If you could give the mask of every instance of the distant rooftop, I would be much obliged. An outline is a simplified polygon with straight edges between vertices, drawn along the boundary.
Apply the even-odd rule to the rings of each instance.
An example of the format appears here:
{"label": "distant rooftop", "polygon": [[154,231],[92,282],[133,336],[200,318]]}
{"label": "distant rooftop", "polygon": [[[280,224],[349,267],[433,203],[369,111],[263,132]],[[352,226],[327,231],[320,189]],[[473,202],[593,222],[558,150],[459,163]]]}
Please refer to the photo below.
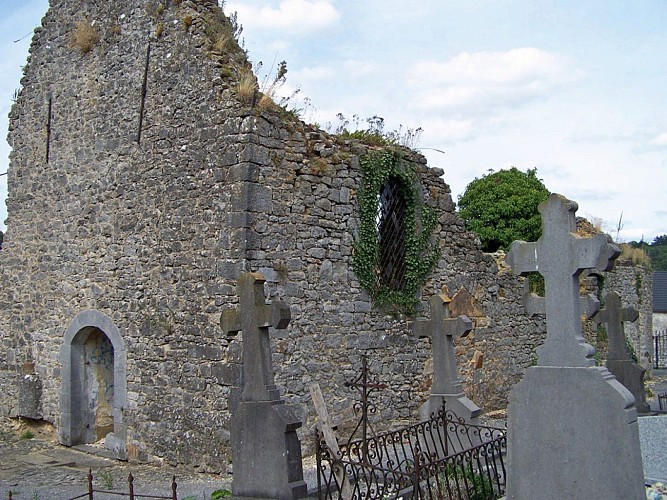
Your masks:
{"label": "distant rooftop", "polygon": [[653,313],[667,313],[667,272],[655,272],[653,276],[653,286],[652,290],[653,298]]}

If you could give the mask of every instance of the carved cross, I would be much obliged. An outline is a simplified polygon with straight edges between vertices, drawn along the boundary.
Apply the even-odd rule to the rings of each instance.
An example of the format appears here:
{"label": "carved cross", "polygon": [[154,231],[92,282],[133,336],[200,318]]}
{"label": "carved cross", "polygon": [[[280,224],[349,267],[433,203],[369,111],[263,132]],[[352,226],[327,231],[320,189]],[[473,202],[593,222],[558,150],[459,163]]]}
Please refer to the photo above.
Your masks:
{"label": "carved cross", "polygon": [[449,305],[451,298],[444,294],[431,296],[430,303],[431,318],[427,321],[418,321],[413,324],[413,335],[420,337],[430,337],[432,342],[433,370],[433,381],[431,393],[435,395],[454,394],[462,393],[462,386],[457,374],[456,359],[453,337],[465,337],[472,329],[472,322],[465,314],[454,318],[450,317]]}
{"label": "carved cross", "polygon": [[264,277],[258,273],[244,273],[238,278],[237,293],[239,297],[239,308],[224,310],[221,317],[221,326],[224,333],[229,336],[235,336],[239,331],[243,331],[242,401],[274,401],[280,399],[274,380],[269,333],[269,326],[278,329],[284,329],[288,326],[291,316],[289,307],[280,301],[275,301],[270,305],[266,304],[264,292]]}
{"label": "carved cross", "polygon": [[538,364],[545,366],[591,366],[595,363],[591,358],[594,352],[592,347],[584,342],[581,332],[579,284],[579,276],[584,269],[595,269],[606,271],[612,269],[614,260],[620,253],[619,248],[608,242],[606,235],[600,234],[590,238],[582,238],[574,234],[576,230],[575,213],[578,207],[576,203],[558,194],[553,194],[538,207],[542,217],[543,234],[537,242],[529,243],[518,241],[513,242],[506,259],[515,274],[521,275],[537,271],[545,277],[546,297],[547,340],[538,350]]}
{"label": "carved cross", "polygon": [[617,293],[612,291],[607,294],[604,300],[605,306],[599,313],[596,319],[600,323],[606,323],[609,341],[608,360],[629,360],[631,359],[626,346],[624,328],[624,322],[633,322],[637,320],[639,313],[635,308],[629,307],[621,308],[621,298]]}

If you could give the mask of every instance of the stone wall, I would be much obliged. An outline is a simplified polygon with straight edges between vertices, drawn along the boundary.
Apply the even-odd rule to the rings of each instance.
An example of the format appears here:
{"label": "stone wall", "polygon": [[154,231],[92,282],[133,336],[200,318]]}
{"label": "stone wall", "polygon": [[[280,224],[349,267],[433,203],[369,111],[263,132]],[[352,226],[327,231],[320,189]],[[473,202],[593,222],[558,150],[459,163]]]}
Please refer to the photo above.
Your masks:
{"label": "stone wall", "polygon": [[[308,386],[318,381],[335,420],[350,424],[355,395],[342,385],[357,374],[362,353],[370,354],[370,369],[389,388],[377,393],[378,422],[388,427],[414,420],[430,389],[430,341],[410,336],[414,319],[375,308],[352,270],[352,250],[358,222],[356,199],[362,176],[359,159],[370,147],[327,135],[275,107],[261,108],[237,96],[238,75],[248,66],[244,53],[234,44],[221,51],[211,45],[210,26],[221,15],[214,0],[168,2],[165,8],[153,1],[131,0],[120,3],[54,0],[34,38],[20,96],[11,112],[9,140],[11,145],[7,230],[0,257],[0,385],[0,410],[9,415],[19,414],[17,384],[25,363],[34,367],[41,392],[41,415],[62,430],[76,414],[62,414],[75,401],[66,389],[76,376],[76,346],[84,346],[87,326],[116,331],[124,347],[123,375],[126,382],[122,403],[114,402],[114,435],[131,460],[161,459],[220,470],[229,463],[228,398],[232,386],[239,384],[242,338],[224,338],[219,323],[222,310],[236,304],[235,281],[241,271],[260,271],[267,280],[267,297],[284,299],[293,310],[287,337],[273,340],[276,379],[289,403],[302,403],[312,417]],[[522,308],[523,280],[512,276],[500,257],[481,253],[476,236],[465,231],[439,169],[429,168],[421,155],[405,150],[405,159],[415,166],[424,200],[440,209],[437,237],[443,256],[422,290],[420,317],[428,317],[428,297],[447,289],[452,294],[465,288],[470,304],[462,311],[475,321],[475,331],[457,345],[463,381],[469,395],[484,409],[504,408],[508,391],[535,360],[535,349],[544,337],[544,317],[528,317]],[[71,34],[79,20],[89,21],[100,38],[88,53],[71,46]],[[470,361],[477,350],[484,355],[484,365],[473,374]],[[104,317],[101,325],[79,325],[80,317]],[[309,436],[314,420],[309,416],[302,435]]]}
{"label": "stone wall", "polygon": [[653,352],[652,327],[652,309],[653,305],[652,294],[652,272],[640,265],[634,265],[628,261],[619,261],[611,272],[605,274],[602,297],[610,291],[617,291],[624,307],[631,306],[639,311],[639,317],[637,321],[624,323],[626,337],[632,346],[640,364],[649,370],[652,366]]}

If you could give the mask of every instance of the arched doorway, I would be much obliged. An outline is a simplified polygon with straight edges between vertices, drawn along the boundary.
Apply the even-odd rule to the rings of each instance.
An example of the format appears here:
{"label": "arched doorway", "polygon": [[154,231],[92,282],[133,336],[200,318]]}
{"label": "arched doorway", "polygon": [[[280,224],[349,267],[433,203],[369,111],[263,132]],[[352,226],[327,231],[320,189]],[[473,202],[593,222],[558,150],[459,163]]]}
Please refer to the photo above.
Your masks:
{"label": "arched doorway", "polygon": [[124,342],[117,328],[109,317],[97,311],[90,310],[83,312],[76,316],[66,331],[61,351],[62,373],[60,443],[70,446],[92,443],[104,438],[106,447],[120,459],[126,459],[126,428],[123,422],[123,411],[126,401],[126,352]]}

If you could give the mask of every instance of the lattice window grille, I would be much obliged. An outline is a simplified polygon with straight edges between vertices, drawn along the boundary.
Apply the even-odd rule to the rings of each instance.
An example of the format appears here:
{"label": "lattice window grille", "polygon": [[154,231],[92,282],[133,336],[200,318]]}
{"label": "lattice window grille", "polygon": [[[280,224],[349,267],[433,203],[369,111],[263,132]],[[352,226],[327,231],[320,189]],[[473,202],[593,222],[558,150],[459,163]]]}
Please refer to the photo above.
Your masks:
{"label": "lattice window grille", "polygon": [[402,291],[405,287],[406,264],[405,225],[405,219],[407,208],[406,200],[401,191],[400,181],[394,177],[382,186],[378,195],[378,208],[376,222],[379,249],[378,278],[380,284],[397,291]]}

